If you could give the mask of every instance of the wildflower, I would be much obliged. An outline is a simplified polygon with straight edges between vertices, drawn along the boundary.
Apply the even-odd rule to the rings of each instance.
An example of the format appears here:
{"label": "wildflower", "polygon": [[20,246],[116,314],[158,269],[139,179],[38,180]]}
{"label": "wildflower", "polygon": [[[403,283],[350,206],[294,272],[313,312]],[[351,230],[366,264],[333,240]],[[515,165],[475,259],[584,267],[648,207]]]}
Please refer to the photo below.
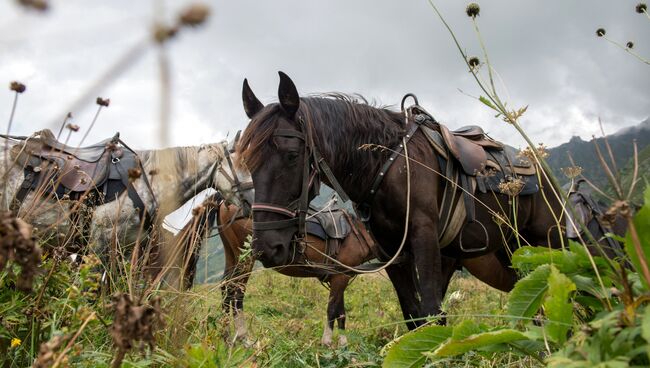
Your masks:
{"label": "wildflower", "polygon": [[21,339],[17,338],[12,338],[11,341],[11,348],[15,348],[21,345],[22,341]]}
{"label": "wildflower", "polygon": [[605,29],[603,28],[598,28],[596,31],[596,35],[599,37],[603,37],[606,33]]}
{"label": "wildflower", "polygon": [[179,21],[182,25],[194,27],[199,25],[203,23],[207,18],[210,12],[210,9],[207,5],[199,3],[191,5],[183,11],[181,13],[179,17]]}
{"label": "wildflower", "polygon": [[634,45],[635,44],[631,41],[629,41],[626,43],[626,47],[629,49],[633,49]]}
{"label": "wildflower", "polygon": [[161,25],[156,25],[153,32],[153,36],[155,41],[162,44],[163,43],[176,35],[178,31],[178,27],[169,27]]}
{"label": "wildflower", "polygon": [[69,123],[69,124],[66,125],[66,128],[74,132],[80,131],[78,130],[80,129],[79,125]]}
{"label": "wildflower", "polygon": [[474,56],[473,56],[468,59],[468,63],[471,68],[475,68],[479,66],[480,65],[480,61],[478,57]]}
{"label": "wildflower", "polygon": [[10,90],[14,91],[18,93],[22,93],[26,90],[26,86],[24,84],[17,81],[12,81],[10,84]]}
{"label": "wildflower", "polygon": [[110,99],[104,99],[100,97],[97,97],[96,102],[97,105],[101,106],[108,107],[110,103]]}
{"label": "wildflower", "polygon": [[637,13],[642,14],[646,12],[647,12],[647,5],[644,3],[640,3],[636,5],[635,9]]}
{"label": "wildflower", "polygon": [[479,17],[480,9],[480,8],[478,4],[476,3],[471,3],[467,6],[466,10],[466,14],[470,17],[475,19],[478,15]]}

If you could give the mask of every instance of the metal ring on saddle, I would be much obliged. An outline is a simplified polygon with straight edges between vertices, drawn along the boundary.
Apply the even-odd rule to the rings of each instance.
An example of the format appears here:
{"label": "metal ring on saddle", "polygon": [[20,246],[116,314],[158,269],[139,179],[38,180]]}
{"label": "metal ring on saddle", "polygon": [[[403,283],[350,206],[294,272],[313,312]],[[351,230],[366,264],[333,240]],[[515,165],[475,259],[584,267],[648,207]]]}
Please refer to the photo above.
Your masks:
{"label": "metal ring on saddle", "polygon": [[408,93],[402,98],[401,105],[401,111],[405,111],[405,103],[408,98],[412,98],[414,101],[414,105],[419,106],[419,102],[416,95],[412,93]]}
{"label": "metal ring on saddle", "polygon": [[[480,221],[474,220],[469,220],[463,227],[460,232],[459,237],[459,244],[461,251],[468,253],[472,253],[485,251],[488,248],[489,244],[489,235],[486,228],[485,227]],[[466,226],[471,223],[475,223],[479,224],[482,228],[485,234],[486,244],[484,247],[475,249],[469,248],[467,249],[463,247],[462,235],[465,227]]]}

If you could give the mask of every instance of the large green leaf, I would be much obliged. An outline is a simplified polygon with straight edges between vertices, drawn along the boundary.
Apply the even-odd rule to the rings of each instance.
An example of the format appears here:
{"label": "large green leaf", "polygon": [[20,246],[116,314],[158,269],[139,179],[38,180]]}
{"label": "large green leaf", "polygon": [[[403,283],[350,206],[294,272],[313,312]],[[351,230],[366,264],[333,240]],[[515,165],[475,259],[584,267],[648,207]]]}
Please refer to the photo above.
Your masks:
{"label": "large green leaf", "polygon": [[543,303],[546,316],[548,320],[545,326],[545,330],[550,339],[560,345],[566,341],[568,331],[571,327],[573,316],[573,306],[570,297],[572,292],[576,290],[576,285],[565,275],[559,272],[556,267],[552,266],[548,279],[548,288],[547,295]]}
{"label": "large green leaf", "polygon": [[543,297],[547,290],[548,286],[548,279],[550,272],[550,265],[546,264],[538,267],[532,272],[524,278],[518,281],[510,294],[507,306],[508,315],[516,317],[532,317],[537,311],[541,305]]}
{"label": "large green leaf", "polygon": [[474,321],[470,320],[463,320],[457,325],[453,327],[452,339],[456,340],[460,340],[475,334],[482,332],[484,332]]}
{"label": "large green leaf", "polygon": [[[633,223],[638,235],[640,241],[641,251],[643,252],[644,260],[647,264],[650,260],[650,186],[647,186],[644,196],[646,200],[644,205],[634,217]],[[625,249],[637,271],[641,274],[641,279],[646,288],[650,290],[650,286],[647,281],[643,276],[641,264],[641,258],[639,253],[632,240],[630,232],[627,232],[625,244]]]}
{"label": "large green leaf", "polygon": [[526,246],[520,248],[515,251],[512,257],[512,262],[513,268],[528,272],[541,265],[548,264],[555,264],[563,273],[572,273],[577,271],[576,256],[573,252],[551,249],[544,247],[538,247]]}
{"label": "large green leaf", "polygon": [[460,340],[456,340],[450,339],[443,343],[434,351],[432,355],[439,358],[453,356],[483,347],[528,339],[526,335],[519,331],[511,329],[501,329],[501,330],[479,333]]}
{"label": "large green leaf", "polygon": [[425,326],[421,328],[403,335],[389,350],[383,362],[383,367],[396,367],[400,368],[405,367],[420,367],[424,364],[426,357],[423,353],[431,351],[435,349],[443,342],[452,336],[452,327],[432,325],[430,326]]}

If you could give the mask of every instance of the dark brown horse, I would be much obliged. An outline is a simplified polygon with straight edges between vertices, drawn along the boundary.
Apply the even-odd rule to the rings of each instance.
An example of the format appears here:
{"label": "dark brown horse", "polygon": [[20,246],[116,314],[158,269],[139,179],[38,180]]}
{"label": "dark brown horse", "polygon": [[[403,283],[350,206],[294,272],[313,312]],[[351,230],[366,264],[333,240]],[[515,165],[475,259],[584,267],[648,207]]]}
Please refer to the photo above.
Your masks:
{"label": "dark brown horse", "polygon": [[[375,244],[372,238],[366,231],[362,223],[358,220],[344,216],[351,229],[344,239],[333,239],[325,240],[318,236],[308,234],[303,242],[304,250],[303,256],[289,265],[275,269],[286,276],[299,277],[316,277],[330,286],[326,321],[321,341],[324,345],[331,346],[332,336],[335,320],[340,331],[338,341],[339,346],[345,345],[347,340],[344,334],[346,318],[345,314],[344,293],[352,277],[330,263],[325,255],[334,248],[335,258],[344,265],[355,267],[374,258]],[[247,333],[243,312],[243,306],[245,289],[255,261],[254,257],[241,254],[246,251],[245,244],[250,238],[252,231],[252,222],[250,218],[242,216],[242,212],[238,206],[225,204],[217,194],[204,202],[203,210],[179,234],[196,232],[205,237],[210,230],[209,224],[213,224],[215,219],[224,248],[226,262],[222,285],[225,313],[233,313],[236,338],[244,339]],[[189,266],[186,271],[186,285],[190,287],[195,273],[198,249],[188,253]],[[206,203],[218,203],[214,207]]]}
{"label": "dark brown horse", "polygon": [[[321,179],[332,186],[347,193],[354,203],[367,203],[370,213],[369,224],[375,238],[385,253],[394,256],[403,244],[404,261],[390,265],[386,270],[397,293],[407,326],[413,328],[425,322],[426,317],[439,315],[441,303],[452,273],[461,264],[481,280],[501,290],[510,290],[517,279],[509,264],[503,243],[514,246],[518,236],[524,244],[559,246],[562,235],[555,224],[562,219],[561,205],[542,175],[539,192],[531,195],[514,197],[492,192],[483,193],[476,191],[475,223],[464,227],[446,247],[441,248],[439,241],[439,218],[445,180],[439,173],[444,172],[439,163],[439,154],[431,145],[421,129],[412,130],[414,119],[411,115],[406,122],[404,114],[341,95],[300,98],[295,85],[288,76],[280,72],[279,102],[264,106],[255,96],[245,80],[243,94],[245,111],[251,120],[239,142],[238,151],[241,162],[251,171],[255,190],[255,203],[253,207],[253,248],[266,268],[286,265],[299,250],[293,240],[301,231],[305,203],[312,198],[313,186]],[[384,174],[379,188],[370,193],[373,183],[390,156],[390,150],[364,150],[359,148],[369,143],[396,150],[407,139],[409,167],[403,155],[392,157],[395,161]],[[436,121],[428,121],[431,130],[441,131],[441,127]],[[518,233],[504,223],[516,224]],[[512,200],[516,205],[516,216],[512,212]]]}

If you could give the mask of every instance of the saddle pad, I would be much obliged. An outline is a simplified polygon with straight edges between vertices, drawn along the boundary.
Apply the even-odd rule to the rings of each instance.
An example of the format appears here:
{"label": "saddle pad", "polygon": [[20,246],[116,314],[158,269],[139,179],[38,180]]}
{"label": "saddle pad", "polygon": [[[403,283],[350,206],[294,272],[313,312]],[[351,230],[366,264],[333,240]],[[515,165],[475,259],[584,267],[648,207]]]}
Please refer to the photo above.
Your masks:
{"label": "saddle pad", "polygon": [[[314,235],[322,238],[322,233],[315,226],[321,227],[328,238],[339,239],[345,239],[351,230],[351,226],[347,218],[347,215],[343,209],[333,209],[331,210],[326,210],[319,212],[309,213],[307,221],[307,230],[309,231],[310,227],[314,232]],[[310,207],[310,212],[314,211],[314,209]]]}

